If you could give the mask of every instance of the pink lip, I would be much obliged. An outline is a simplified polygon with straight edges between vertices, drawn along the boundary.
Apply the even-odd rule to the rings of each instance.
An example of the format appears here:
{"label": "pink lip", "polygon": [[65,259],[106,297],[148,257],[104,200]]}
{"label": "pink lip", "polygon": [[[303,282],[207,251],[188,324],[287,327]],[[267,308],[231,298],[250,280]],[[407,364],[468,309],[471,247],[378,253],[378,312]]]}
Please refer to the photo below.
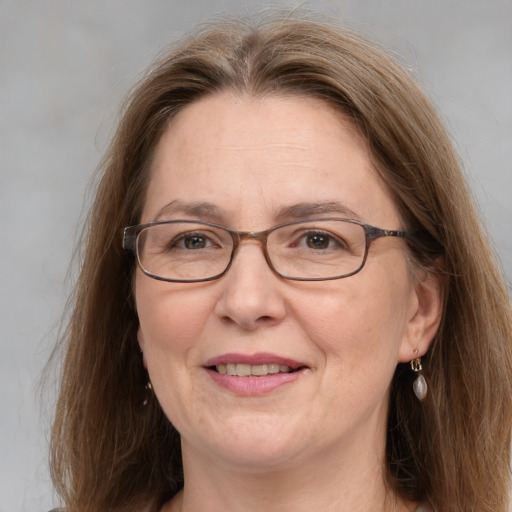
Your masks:
{"label": "pink lip", "polygon": [[284,357],[269,353],[258,353],[251,355],[244,354],[228,353],[211,359],[206,362],[205,367],[216,366],[222,364],[235,364],[237,363],[253,365],[266,364],[276,364],[289,366],[290,368],[295,369],[308,366],[303,363]]}
{"label": "pink lip", "polygon": [[[255,396],[264,394],[291,383],[302,377],[308,368],[306,365],[291,359],[267,353],[252,354],[254,355],[234,354],[226,354],[208,360],[205,366],[205,369],[214,382],[223,388],[237,395],[244,396]],[[211,368],[221,364],[228,364],[230,363],[234,364],[239,363],[252,365],[265,364],[274,364],[285,365],[296,371],[289,373],[268,374],[267,376],[255,377],[242,377],[219,373]]]}

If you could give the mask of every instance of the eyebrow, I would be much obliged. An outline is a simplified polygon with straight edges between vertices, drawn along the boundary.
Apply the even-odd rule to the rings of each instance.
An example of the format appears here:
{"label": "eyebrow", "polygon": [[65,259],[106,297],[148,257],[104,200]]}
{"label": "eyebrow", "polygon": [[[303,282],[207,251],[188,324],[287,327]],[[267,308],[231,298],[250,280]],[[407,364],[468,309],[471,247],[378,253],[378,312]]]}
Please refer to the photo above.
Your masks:
{"label": "eyebrow", "polygon": [[222,210],[214,204],[206,202],[190,202],[190,203],[179,200],[174,200],[163,207],[159,210],[154,218],[154,221],[163,220],[168,217],[180,214],[200,218],[206,218],[212,221],[219,222],[219,223],[225,218]]}
{"label": "eyebrow", "polygon": [[[358,220],[362,220],[360,216],[343,204],[337,201],[329,201],[327,202],[303,202],[292,205],[279,208],[275,217],[277,222],[284,222],[290,220],[305,218],[328,214],[334,214],[341,217]],[[152,221],[165,220],[178,214],[209,220],[221,224],[225,220],[225,215],[222,209],[212,203],[206,202],[186,202],[179,200],[175,200],[162,207],[158,212]]]}
{"label": "eyebrow", "polygon": [[281,221],[311,217],[319,215],[332,214],[346,218],[357,220],[362,220],[361,217],[352,210],[343,204],[337,201],[331,201],[327,202],[303,202],[293,205],[285,207],[281,207],[278,211],[276,218]]}

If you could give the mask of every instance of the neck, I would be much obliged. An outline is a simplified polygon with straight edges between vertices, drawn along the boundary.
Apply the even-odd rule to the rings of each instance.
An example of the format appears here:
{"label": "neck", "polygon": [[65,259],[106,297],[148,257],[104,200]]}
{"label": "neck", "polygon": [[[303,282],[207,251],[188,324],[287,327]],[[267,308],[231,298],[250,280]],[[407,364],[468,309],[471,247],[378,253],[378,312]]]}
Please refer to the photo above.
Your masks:
{"label": "neck", "polygon": [[189,447],[183,446],[185,481],[184,489],[161,512],[196,512],[200,511],[217,512],[254,512],[264,510],[270,512],[309,512],[316,509],[325,512],[409,512],[415,508],[412,504],[403,502],[387,489],[385,482],[383,452],[381,457],[377,457],[373,446],[369,446],[362,453],[359,445],[357,450],[344,450],[342,457],[337,450],[326,450],[313,460],[310,455],[304,460],[273,468],[264,468],[258,471],[253,468],[235,467],[221,461],[205,460]]}

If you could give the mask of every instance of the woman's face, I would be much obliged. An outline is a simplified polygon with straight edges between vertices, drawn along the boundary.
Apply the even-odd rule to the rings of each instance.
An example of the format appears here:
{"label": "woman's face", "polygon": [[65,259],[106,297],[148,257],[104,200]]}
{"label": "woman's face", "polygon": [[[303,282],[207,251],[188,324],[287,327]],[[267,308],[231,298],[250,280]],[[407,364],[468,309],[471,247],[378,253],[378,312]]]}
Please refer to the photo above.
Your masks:
{"label": "woman's face", "polygon": [[[403,240],[389,237],[373,241],[365,266],[358,274],[339,280],[312,282],[284,280],[269,269],[258,241],[243,241],[227,274],[215,281],[195,283],[171,283],[154,280],[136,271],[136,301],[140,324],[138,337],[155,394],[169,419],[181,434],[184,452],[230,467],[269,468],[343,452],[359,457],[384,452],[389,385],[398,362],[413,360],[417,348],[423,355],[435,330],[436,294],[410,275]],[[340,115],[318,100],[299,97],[269,97],[261,99],[222,93],[198,101],[182,111],[163,135],[156,149],[141,222],[178,219],[211,221],[242,231],[261,231],[289,219],[319,217],[355,217],[368,224],[387,229],[402,228],[392,197],[371,165],[366,144]],[[214,366],[222,363],[255,365],[272,364],[302,368],[296,372],[253,377],[220,375]]]}

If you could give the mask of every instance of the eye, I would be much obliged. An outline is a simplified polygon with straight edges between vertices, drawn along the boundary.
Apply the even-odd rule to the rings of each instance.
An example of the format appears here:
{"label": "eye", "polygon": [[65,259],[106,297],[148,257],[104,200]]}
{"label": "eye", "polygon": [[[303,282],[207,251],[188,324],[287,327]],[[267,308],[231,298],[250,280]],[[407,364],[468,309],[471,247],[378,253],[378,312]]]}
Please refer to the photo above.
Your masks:
{"label": "eye", "polygon": [[315,250],[325,250],[329,249],[333,250],[346,249],[347,245],[341,238],[324,231],[310,231],[302,234],[297,241],[296,246],[300,246]]}
{"label": "eye", "polygon": [[183,244],[185,248],[190,249],[201,249],[206,247],[208,243],[207,239],[205,237],[199,236],[195,236],[187,237],[183,239]]}
{"label": "eye", "polygon": [[213,247],[217,247],[220,245],[214,242],[211,237],[208,236],[203,233],[187,232],[180,235],[176,237],[169,243],[169,247],[173,249],[198,250],[205,249]]}
{"label": "eye", "polygon": [[325,249],[329,247],[331,241],[330,237],[322,233],[316,233],[307,236],[305,240],[306,244],[309,248],[316,249]]}

